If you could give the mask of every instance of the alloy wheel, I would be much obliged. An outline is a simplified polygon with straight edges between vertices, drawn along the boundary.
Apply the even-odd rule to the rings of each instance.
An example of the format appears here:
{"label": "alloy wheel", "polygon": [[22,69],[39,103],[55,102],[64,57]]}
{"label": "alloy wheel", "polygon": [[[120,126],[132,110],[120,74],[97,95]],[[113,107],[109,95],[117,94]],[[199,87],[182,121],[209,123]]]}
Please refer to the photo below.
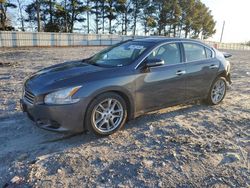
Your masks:
{"label": "alloy wheel", "polygon": [[95,107],[92,112],[92,122],[94,127],[99,131],[103,133],[107,133],[112,131],[118,127],[122,121],[123,119],[124,114],[124,110],[122,105],[117,99],[111,98],[109,98],[102,101],[98,104]]}
{"label": "alloy wheel", "polygon": [[225,94],[226,89],[226,85],[224,81],[220,79],[216,81],[213,86],[211,93],[211,99],[214,104],[218,104],[223,98]]}

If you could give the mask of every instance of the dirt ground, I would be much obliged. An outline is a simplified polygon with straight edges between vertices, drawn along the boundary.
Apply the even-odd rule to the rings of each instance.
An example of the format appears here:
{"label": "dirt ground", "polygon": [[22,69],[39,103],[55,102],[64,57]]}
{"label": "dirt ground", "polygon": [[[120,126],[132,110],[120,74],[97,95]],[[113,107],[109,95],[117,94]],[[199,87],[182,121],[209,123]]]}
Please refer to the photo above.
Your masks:
{"label": "dirt ground", "polygon": [[250,187],[250,181],[250,58],[250,51],[230,51],[234,55],[230,60],[232,64],[232,76],[233,84],[222,104],[215,106],[208,106],[199,102],[191,103],[165,109],[145,115],[127,123],[124,129],[108,137],[97,137],[91,134],[83,134],[75,135],[54,133],[37,128],[20,110],[19,101],[22,91],[22,85],[25,79],[34,72],[44,67],[68,60],[78,59],[86,57],[102,49],[98,47],[78,48],[34,48],[12,49],[0,49],[0,186],[11,187],[15,186],[26,187],[147,187]]}

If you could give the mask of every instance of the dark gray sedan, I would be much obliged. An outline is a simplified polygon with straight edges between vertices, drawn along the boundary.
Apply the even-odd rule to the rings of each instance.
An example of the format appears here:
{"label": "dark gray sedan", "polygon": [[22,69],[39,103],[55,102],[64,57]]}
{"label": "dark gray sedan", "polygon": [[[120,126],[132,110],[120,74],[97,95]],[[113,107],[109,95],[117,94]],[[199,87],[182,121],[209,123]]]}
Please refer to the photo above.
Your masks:
{"label": "dark gray sedan", "polygon": [[220,103],[226,95],[227,83],[231,83],[230,76],[230,64],[225,58],[230,57],[230,54],[224,54],[209,46],[198,41],[185,39],[159,38],[145,38],[123,42],[106,49],[87,59],[63,63],[46,68],[34,74],[25,82],[21,102],[22,109],[39,127],[56,131],[70,131],[79,132],[88,130],[100,135],[109,135],[122,128],[126,121],[139,116],[147,112],[197,99],[205,99],[208,104],[215,105]]}

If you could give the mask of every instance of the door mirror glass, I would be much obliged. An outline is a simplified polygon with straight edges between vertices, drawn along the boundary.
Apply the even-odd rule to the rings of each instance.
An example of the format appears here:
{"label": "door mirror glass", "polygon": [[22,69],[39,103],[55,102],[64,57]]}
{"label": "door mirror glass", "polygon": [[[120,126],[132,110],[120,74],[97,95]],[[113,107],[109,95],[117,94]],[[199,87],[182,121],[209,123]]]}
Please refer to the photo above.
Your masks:
{"label": "door mirror glass", "polygon": [[164,60],[158,59],[150,59],[146,60],[146,67],[155,67],[159,66],[164,65]]}

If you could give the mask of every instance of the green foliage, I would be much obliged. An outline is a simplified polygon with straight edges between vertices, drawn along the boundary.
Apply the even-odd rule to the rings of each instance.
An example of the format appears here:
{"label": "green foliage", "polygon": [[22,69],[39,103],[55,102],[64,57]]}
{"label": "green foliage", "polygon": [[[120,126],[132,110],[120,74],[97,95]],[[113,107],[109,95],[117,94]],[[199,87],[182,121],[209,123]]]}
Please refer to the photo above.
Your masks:
{"label": "green foliage", "polygon": [[[27,14],[26,21],[34,25],[37,25],[38,31],[63,32],[73,32],[77,22],[77,26],[87,27],[87,33],[92,32],[99,33],[100,30],[103,33],[118,33],[126,35],[131,33],[134,35],[143,28],[145,35],[155,34],[162,35],[166,35],[172,37],[178,37],[203,38],[205,39],[211,37],[215,32],[215,25],[216,23],[208,7],[199,0],[33,0],[26,6],[25,11]],[[14,7],[5,0],[0,0],[0,4],[13,8]]]}

